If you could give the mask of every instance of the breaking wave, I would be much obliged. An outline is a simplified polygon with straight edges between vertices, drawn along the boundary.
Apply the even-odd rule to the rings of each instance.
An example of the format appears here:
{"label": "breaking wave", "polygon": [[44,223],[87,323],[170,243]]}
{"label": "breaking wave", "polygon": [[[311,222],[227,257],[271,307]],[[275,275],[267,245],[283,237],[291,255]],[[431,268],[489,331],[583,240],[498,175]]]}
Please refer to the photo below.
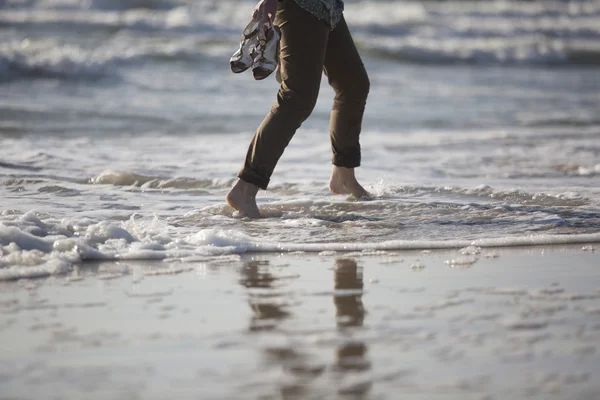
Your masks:
{"label": "breaking wave", "polygon": [[[236,48],[240,30],[247,21],[252,5],[251,1],[130,1],[124,2],[109,0],[83,2],[74,0],[57,1],[40,1],[25,2],[7,1],[0,16],[0,27],[10,27],[18,34],[5,37],[0,48],[0,80],[8,80],[18,77],[94,78],[114,75],[116,68],[144,62],[178,60],[198,62],[214,59],[215,65],[221,65]],[[435,2],[347,1],[345,14],[359,46],[370,55],[403,62],[441,64],[562,65],[600,65],[600,1],[576,2],[548,1],[532,3],[517,1],[465,2],[461,1]],[[92,39],[80,41],[74,31]]]}
{"label": "breaking wave", "polygon": [[223,189],[228,188],[232,185],[233,179],[220,180],[216,179],[200,179],[180,177],[176,178],[163,177],[139,174],[125,171],[107,171],[88,180],[90,184],[99,184],[119,186],[130,186],[154,189]]}
{"label": "breaking wave", "polygon": [[196,49],[203,44],[200,39],[184,39],[164,44],[140,41],[133,43],[122,42],[117,45],[105,45],[92,49],[86,49],[77,45],[61,44],[54,40],[47,40],[31,41],[27,39],[20,42],[11,42],[0,44],[0,80],[6,80],[23,77],[53,77],[73,79],[88,79],[111,76],[115,75],[117,67],[145,62],[152,59],[157,59],[162,61],[195,60],[201,60],[209,56]]}
{"label": "breaking wave", "polygon": [[597,42],[600,37],[600,2],[576,2],[547,1],[541,2],[504,1],[472,2],[453,1],[447,2],[406,2],[402,4],[384,1],[382,2],[350,3],[347,8],[346,17],[359,33],[357,37],[364,49],[380,56],[404,62],[443,64],[463,63],[476,64],[537,65],[598,65],[600,61],[600,47]]}
{"label": "breaking wave", "polygon": [[583,43],[566,43],[561,40],[551,40],[541,37],[534,37],[526,39],[510,40],[484,39],[442,41],[435,39],[421,39],[409,38],[400,40],[396,37],[364,38],[363,44],[368,50],[381,57],[393,59],[398,61],[431,64],[489,64],[512,65],[600,65],[600,46]]}

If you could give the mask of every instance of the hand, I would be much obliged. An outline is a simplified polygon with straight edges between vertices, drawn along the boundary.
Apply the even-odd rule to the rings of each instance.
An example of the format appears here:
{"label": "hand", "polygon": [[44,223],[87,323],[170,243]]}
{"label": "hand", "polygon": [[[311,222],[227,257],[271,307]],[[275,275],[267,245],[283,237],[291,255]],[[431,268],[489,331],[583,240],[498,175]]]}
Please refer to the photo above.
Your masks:
{"label": "hand", "polygon": [[270,15],[271,19],[274,20],[277,9],[278,0],[260,0],[256,6],[253,11],[253,20],[257,21],[264,20]]}

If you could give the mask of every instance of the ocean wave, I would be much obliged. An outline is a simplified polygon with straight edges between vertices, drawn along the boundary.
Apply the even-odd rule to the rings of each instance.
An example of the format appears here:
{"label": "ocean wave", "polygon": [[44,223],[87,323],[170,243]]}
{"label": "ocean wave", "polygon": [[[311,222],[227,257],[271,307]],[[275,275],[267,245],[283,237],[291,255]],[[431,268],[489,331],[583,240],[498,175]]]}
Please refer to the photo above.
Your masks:
{"label": "ocean wave", "polygon": [[33,166],[13,163],[0,161],[0,168],[15,170],[35,171],[39,171],[42,169],[41,168]]}
{"label": "ocean wave", "polygon": [[[573,192],[565,192],[552,194],[548,193],[531,193],[515,189],[503,190],[499,189],[495,189],[487,185],[481,185],[474,188],[468,188],[457,186],[432,187],[422,186],[405,186],[387,189],[397,194],[421,197],[426,196],[437,195],[455,197],[464,200],[473,199],[477,198],[480,201],[491,202],[494,206],[501,202],[506,205],[531,206],[562,207],[577,207],[589,204],[589,200],[577,193]],[[573,166],[570,166],[569,172],[573,172]],[[560,167],[567,168],[564,166],[556,166],[557,171]]]}
{"label": "ocean wave", "polygon": [[559,172],[574,176],[582,176],[591,177],[600,176],[600,163],[595,165],[590,166],[582,165],[575,163],[569,163],[563,164],[554,165],[553,169]]}
{"label": "ocean wave", "polygon": [[534,36],[529,38],[505,39],[492,38],[484,39],[425,39],[412,37],[406,38],[389,37],[363,38],[361,44],[363,48],[377,56],[403,62],[435,64],[470,64],[535,65],[600,65],[600,47],[597,43],[581,42],[570,42],[562,40],[549,40],[543,37]]}
{"label": "ocean wave", "polygon": [[600,3],[596,0],[573,1],[567,0],[547,0],[542,2],[534,1],[512,0],[470,1],[435,1],[424,2],[429,12],[435,15],[455,16],[458,15],[469,15],[478,17],[495,16],[499,15],[508,18],[512,18],[519,19],[530,16],[568,16],[573,17],[593,15],[600,13]]}
{"label": "ocean wave", "polygon": [[194,17],[186,6],[167,11],[159,11],[135,9],[131,10],[110,12],[100,11],[25,10],[10,10],[0,14],[0,25],[7,25],[40,30],[50,30],[57,32],[76,29],[82,31],[104,30],[111,32],[121,29],[137,31],[180,32],[211,32],[219,35],[225,27],[221,27]]}
{"label": "ocean wave", "polygon": [[85,1],[79,0],[62,0],[58,1],[54,0],[1,0],[0,6],[13,9],[37,7],[43,9],[66,10],[83,10],[88,9],[109,10],[147,9],[160,10],[176,8],[186,4],[186,0],[89,0]]}
{"label": "ocean wave", "polygon": [[214,179],[200,179],[181,177],[165,177],[146,175],[125,171],[112,171],[108,170],[99,175],[89,179],[89,184],[103,185],[126,186],[140,187],[146,189],[223,189],[228,188],[233,184],[231,179],[222,180]]}
{"label": "ocean wave", "polygon": [[[441,64],[463,63],[474,64],[533,65],[600,65],[600,1],[576,2],[551,1],[545,2],[499,1],[481,2],[461,1],[433,2],[349,1],[346,6],[345,16],[359,45],[372,55],[402,62]],[[126,31],[143,41],[146,31],[158,37],[181,34],[193,36],[197,42],[226,43],[230,52],[234,48],[240,31],[247,21],[252,8],[252,2],[225,0],[216,3],[212,1],[171,1],[155,2],[137,1],[121,2],[110,0],[83,2],[73,0],[57,2],[37,2],[13,9],[9,7],[0,14],[0,25],[10,26],[23,33],[42,32],[51,37],[68,37],[74,29],[83,34],[95,35],[98,30],[109,35]],[[127,49],[115,45],[117,52],[114,57],[127,58]],[[178,52],[183,56],[199,46],[192,43]],[[86,49],[87,54],[101,51],[102,44],[94,49]],[[92,57],[91,64],[103,62]],[[112,36],[111,40],[118,42],[121,38]]]}
{"label": "ocean wave", "polygon": [[317,243],[273,242],[257,237],[253,237],[237,230],[210,228],[177,237],[169,237],[167,224],[156,219],[150,221],[133,218],[123,222],[103,221],[75,227],[61,222],[51,223],[40,220],[35,214],[29,213],[16,220],[7,224],[0,223],[0,281],[44,277],[71,272],[74,265],[91,260],[161,260],[181,262],[231,262],[231,255],[253,252],[326,252],[332,254],[336,252],[363,252],[434,249],[458,249],[470,246],[485,247],[512,247],[519,246],[594,243],[600,242],[600,233],[565,235],[540,234],[509,237],[485,238],[474,240],[455,239],[449,240],[386,240],[378,242],[333,242]]}
{"label": "ocean wave", "polygon": [[136,44],[125,42],[114,44],[108,44],[92,49],[87,49],[77,45],[62,44],[54,40],[40,40],[34,41],[26,39],[19,42],[15,41],[0,44],[0,80],[9,80],[22,77],[53,77],[69,79],[80,79],[99,78],[117,75],[117,67],[148,61],[153,59],[162,61],[199,60],[211,57],[209,53],[202,51],[201,41],[184,38],[175,42],[157,43],[140,41]]}
{"label": "ocean wave", "polygon": [[578,3],[554,1],[535,2],[507,1],[473,2],[454,1],[442,2],[395,2],[379,2],[349,3],[345,13],[350,25],[357,32],[355,36],[363,48],[375,55],[403,62],[442,64],[455,63],[484,64],[533,64],[560,65],[577,64],[596,65],[600,63],[600,47],[597,43],[600,36],[600,1]]}

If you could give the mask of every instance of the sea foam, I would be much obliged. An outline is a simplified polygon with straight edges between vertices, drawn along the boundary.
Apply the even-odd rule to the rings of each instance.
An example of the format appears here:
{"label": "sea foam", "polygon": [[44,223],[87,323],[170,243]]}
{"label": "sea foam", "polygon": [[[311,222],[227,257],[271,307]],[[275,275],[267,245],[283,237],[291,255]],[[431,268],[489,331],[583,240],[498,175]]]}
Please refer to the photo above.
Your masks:
{"label": "sea foam", "polygon": [[[132,218],[126,221],[103,221],[91,224],[78,230],[57,229],[55,223],[41,221],[29,213],[24,218],[11,222],[12,226],[0,224],[0,280],[11,280],[27,278],[37,278],[66,273],[76,264],[91,260],[159,260],[187,262],[213,262],[222,259],[227,262],[232,262],[231,256],[251,252],[311,252],[334,255],[343,252],[352,252],[430,249],[458,249],[470,246],[483,247],[500,247],[559,244],[592,243],[600,242],[600,233],[568,235],[531,235],[516,237],[484,238],[473,240],[394,240],[377,242],[351,243],[334,242],[320,243],[308,243],[274,242],[246,234],[238,230],[213,228],[201,229],[194,233],[169,236],[167,225],[156,220],[149,221]],[[38,228],[35,235],[27,232],[32,223],[32,219]],[[61,234],[50,234],[59,230]]]}

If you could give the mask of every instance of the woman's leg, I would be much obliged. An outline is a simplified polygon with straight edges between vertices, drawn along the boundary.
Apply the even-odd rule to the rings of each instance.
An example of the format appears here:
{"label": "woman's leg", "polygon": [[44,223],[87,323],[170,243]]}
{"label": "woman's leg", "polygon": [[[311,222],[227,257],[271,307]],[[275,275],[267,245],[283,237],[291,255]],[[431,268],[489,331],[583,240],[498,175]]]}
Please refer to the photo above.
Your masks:
{"label": "woman's leg", "polygon": [[276,102],[256,132],[249,147],[244,164],[238,175],[240,179],[227,196],[228,203],[241,212],[251,217],[258,215],[255,198],[258,188],[266,189],[276,164],[296,131],[312,112],[317,100],[330,31],[325,24],[300,7],[292,0],[285,0],[279,3],[275,23],[281,30],[280,64],[282,83],[277,95]]}
{"label": "woman's leg", "polygon": [[353,169],[361,164],[361,152],[359,140],[362,125],[362,121],[370,86],[369,79],[363,63],[349,31],[345,20],[343,16],[335,29],[330,33],[327,48],[324,65],[325,72],[328,77],[329,83],[336,93],[330,119],[330,135],[333,155],[332,162],[334,166],[330,186],[332,192],[340,194],[351,194],[357,197],[364,197],[369,195],[356,180]]}

